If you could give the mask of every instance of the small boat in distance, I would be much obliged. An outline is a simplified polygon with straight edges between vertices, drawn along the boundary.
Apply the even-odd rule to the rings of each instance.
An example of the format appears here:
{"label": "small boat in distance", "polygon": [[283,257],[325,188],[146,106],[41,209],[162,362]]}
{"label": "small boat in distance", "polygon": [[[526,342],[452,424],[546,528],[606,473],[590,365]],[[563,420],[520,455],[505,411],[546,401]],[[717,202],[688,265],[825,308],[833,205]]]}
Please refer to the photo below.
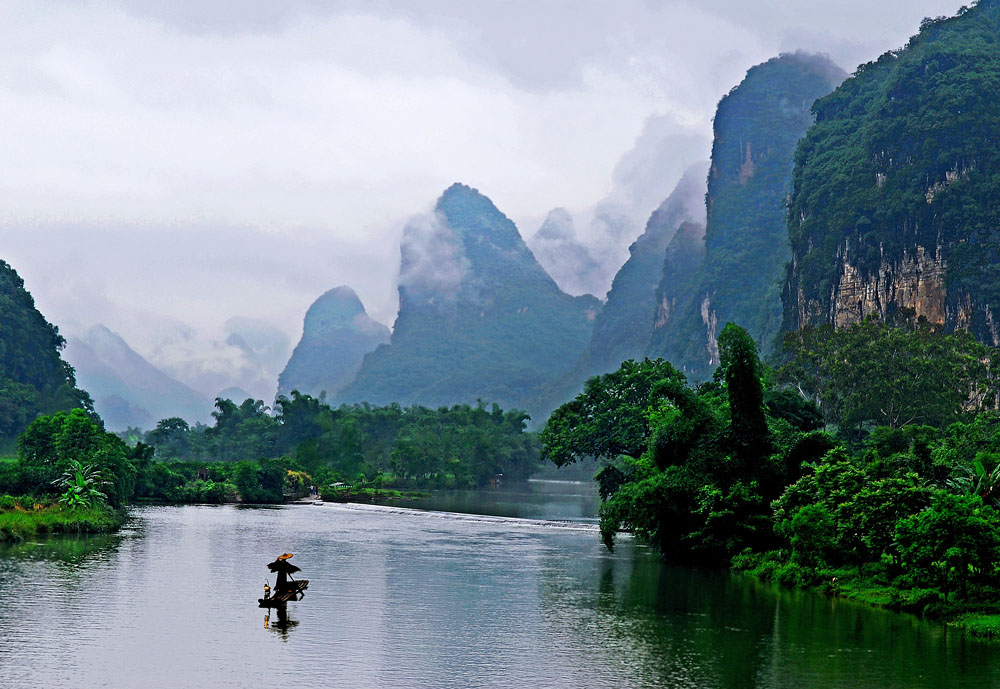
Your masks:
{"label": "small boat in distance", "polygon": [[286,553],[277,557],[274,562],[267,564],[268,570],[277,574],[273,592],[265,582],[265,593],[263,598],[258,599],[259,607],[277,607],[282,606],[289,601],[299,600],[304,597],[304,591],[308,586],[308,580],[294,580],[291,575],[302,570],[288,561],[294,554]]}

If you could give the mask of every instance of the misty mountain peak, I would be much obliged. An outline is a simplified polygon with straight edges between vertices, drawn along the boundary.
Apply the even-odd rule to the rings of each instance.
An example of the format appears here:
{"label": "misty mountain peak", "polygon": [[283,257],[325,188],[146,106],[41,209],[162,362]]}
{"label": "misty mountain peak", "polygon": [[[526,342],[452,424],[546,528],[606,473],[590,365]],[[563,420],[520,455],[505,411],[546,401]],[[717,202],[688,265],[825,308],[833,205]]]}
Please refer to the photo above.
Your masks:
{"label": "misty mountain peak", "polygon": [[130,350],[130,348],[121,336],[103,324],[97,323],[88,328],[84,337],[82,338],[88,345],[96,350],[117,351],[123,353]]}
{"label": "misty mountain peak", "polygon": [[482,194],[476,189],[457,182],[447,189],[438,200],[435,208],[436,212],[442,215],[449,228],[467,245],[472,241],[479,243],[486,242],[502,250],[528,250],[525,245],[514,223],[501,212],[488,197]]}
{"label": "misty mountain peak", "polygon": [[278,395],[288,395],[294,388],[300,392],[317,396],[324,392],[332,395],[349,382],[358,370],[365,355],[390,340],[390,331],[386,326],[369,317],[358,295],[349,286],[339,286],[324,293],[309,308],[305,317],[302,338],[278,379]]}
{"label": "misty mountain peak", "polygon": [[359,315],[366,314],[365,307],[354,290],[347,286],[340,286],[323,293],[309,308],[305,317],[305,331],[310,332],[318,332],[331,327],[350,327]]}
{"label": "misty mountain peak", "polygon": [[536,239],[560,241],[574,241],[576,237],[575,225],[571,215],[565,208],[559,207],[549,211],[545,220],[535,236]]}
{"label": "misty mountain peak", "polygon": [[567,369],[578,356],[590,335],[600,304],[594,297],[574,297],[562,292],[526,245],[514,223],[494,206],[490,199],[468,186],[457,184],[448,188],[437,201],[434,213],[415,218],[406,227],[402,240],[399,284],[400,306],[390,344],[366,356],[355,380],[337,395],[338,401],[437,405],[485,398],[505,406],[527,407],[535,398],[538,389]]}

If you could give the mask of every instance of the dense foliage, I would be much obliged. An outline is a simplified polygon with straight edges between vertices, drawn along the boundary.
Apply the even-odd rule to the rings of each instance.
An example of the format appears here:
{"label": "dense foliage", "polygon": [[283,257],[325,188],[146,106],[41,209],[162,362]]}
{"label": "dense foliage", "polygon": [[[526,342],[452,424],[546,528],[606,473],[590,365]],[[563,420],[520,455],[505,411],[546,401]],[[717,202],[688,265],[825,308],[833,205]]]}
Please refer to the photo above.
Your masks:
{"label": "dense foliage", "polygon": [[15,438],[39,415],[80,407],[92,411],[92,403],[87,393],[77,388],[73,370],[59,355],[65,343],[57,328],[48,323],[35,307],[32,297],[25,289],[23,281],[9,264],[0,260],[0,447],[12,445]]}
{"label": "dense foliage", "polygon": [[817,98],[829,93],[845,75],[825,57],[788,53],[749,70],[744,80],[720,101],[714,121],[714,139],[708,185],[705,254],[697,275],[683,294],[668,285],[675,277],[665,271],[660,292],[676,305],[676,311],[658,322],[648,352],[666,358],[697,379],[707,378],[718,363],[714,350],[715,323],[738,322],[745,324],[752,337],[769,348],[781,325],[781,282],[789,256],[785,203],[790,184],[796,144],[814,120],[810,109]]}
{"label": "dense foliage", "polygon": [[[693,389],[673,366],[663,361],[625,362],[618,372],[590,380],[582,394],[556,411],[541,434],[543,456],[562,465],[588,457],[600,457],[601,533],[609,548],[622,528],[657,546],[670,560],[733,564],[788,582],[892,590],[896,604],[923,612],[956,611],[955,604],[984,606],[1000,593],[1000,413],[988,408],[996,398],[983,393],[990,352],[964,334],[946,335],[923,327],[895,330],[870,320],[842,333],[819,329],[788,339],[791,361],[780,376],[762,364],[748,332],[729,323],[719,336],[720,365],[711,381]],[[863,380],[837,365],[846,359],[870,377]],[[822,414],[809,398],[819,396],[829,427],[817,430]],[[800,392],[786,382],[794,371],[801,386],[819,386]],[[887,415],[899,403],[906,411]],[[838,436],[837,425],[853,432]],[[968,393],[979,394],[974,406]]]}
{"label": "dense foliage", "polygon": [[67,492],[77,493],[89,508],[106,503],[111,507],[120,508],[134,497],[137,471],[136,465],[148,452],[149,448],[144,446],[130,448],[118,437],[105,431],[81,408],[40,417],[31,423],[18,440],[18,461],[0,463],[0,492],[16,495],[65,496]]}
{"label": "dense foliage", "polygon": [[318,483],[372,481],[378,478],[387,483],[416,486],[469,487],[484,485],[498,474],[515,481],[525,479],[538,464],[539,453],[533,436],[525,432],[526,413],[516,410],[505,412],[498,407],[459,405],[439,408],[357,405],[332,408],[322,400],[293,391],[290,397],[279,397],[274,415],[261,402],[248,399],[239,405],[227,400],[217,399],[214,426],[190,426],[180,418],[164,419],[142,439],[156,450],[156,459],[210,462],[260,461],[282,456],[295,461],[285,468],[299,468],[311,474]]}
{"label": "dense foliage", "polygon": [[[945,267],[946,307],[940,315],[949,327],[969,327],[981,339],[995,344],[991,315],[1000,307],[1000,227],[995,200],[1000,192],[1000,147],[996,136],[1000,120],[1000,3],[984,0],[971,9],[963,8],[956,17],[927,20],[904,49],[887,52],[874,62],[863,65],[837,91],[815,103],[816,122],[798,147],[787,223],[794,256],[784,295],[786,328],[792,331],[808,323],[828,322],[832,317],[831,299],[846,261],[858,271],[859,279],[871,285],[888,272],[890,285],[904,259],[913,260],[920,248],[930,258],[941,258]],[[901,306],[900,299],[883,297],[877,307],[885,317]]]}
{"label": "dense foliage", "polygon": [[778,372],[779,380],[792,385],[818,403],[828,421],[857,436],[867,424],[897,428],[909,425],[925,424],[941,427],[955,420],[958,413],[993,403],[997,393],[995,375],[992,370],[993,350],[981,344],[967,331],[958,331],[951,335],[936,332],[925,322],[893,328],[877,318],[869,318],[837,331],[830,326],[808,327],[784,337],[784,350],[790,357]]}

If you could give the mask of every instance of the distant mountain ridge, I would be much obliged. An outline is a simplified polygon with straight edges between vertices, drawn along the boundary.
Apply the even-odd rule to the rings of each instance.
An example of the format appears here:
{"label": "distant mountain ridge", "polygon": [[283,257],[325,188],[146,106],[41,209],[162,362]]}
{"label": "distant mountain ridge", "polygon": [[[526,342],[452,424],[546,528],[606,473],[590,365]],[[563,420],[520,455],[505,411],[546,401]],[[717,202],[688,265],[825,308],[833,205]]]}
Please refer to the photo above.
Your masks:
{"label": "distant mountain ridge", "polygon": [[161,371],[132,349],[121,336],[101,324],[96,324],[80,337],[69,338],[66,349],[66,358],[76,369],[79,382],[93,396],[95,408],[104,420],[108,430],[118,431],[131,426],[150,428],[163,418],[180,417],[191,423],[209,421],[212,402],[206,397]]}
{"label": "distant mountain ridge", "polygon": [[[812,122],[812,104],[842,81],[844,73],[824,56],[785,54],[757,66],[719,103],[711,163],[689,168],[671,194],[650,217],[642,234],[633,242],[603,305],[590,295],[576,298],[562,292],[526,245],[516,227],[481,193],[462,184],[453,185],[440,197],[433,213],[408,223],[402,240],[399,288],[400,308],[390,340],[366,355],[355,378],[334,395],[332,401],[440,405],[483,400],[527,409],[540,418],[576,393],[588,377],[616,369],[625,358],[664,357],[698,380],[716,365],[715,336],[728,320],[744,325],[767,351],[781,323],[780,285],[789,250],[785,228],[785,207],[796,144]],[[576,260],[584,272],[594,269],[593,257],[578,244],[569,214],[558,209],[550,213],[533,242],[551,254],[547,261],[562,268]]]}

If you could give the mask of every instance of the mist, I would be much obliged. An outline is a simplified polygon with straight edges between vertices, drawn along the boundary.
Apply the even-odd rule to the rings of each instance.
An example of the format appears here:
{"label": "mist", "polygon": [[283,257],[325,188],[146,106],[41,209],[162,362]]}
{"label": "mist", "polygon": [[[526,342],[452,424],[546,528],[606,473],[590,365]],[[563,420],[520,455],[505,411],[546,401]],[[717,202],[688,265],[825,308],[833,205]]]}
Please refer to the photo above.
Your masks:
{"label": "mist", "polygon": [[[632,242],[688,165],[707,156],[715,104],[752,66],[784,51],[825,52],[848,71],[905,42],[924,16],[952,14],[960,3],[929,0],[845,1],[806,5],[788,0],[745,3],[724,0],[602,3],[468,3],[451,0],[405,2],[225,0],[209,4],[144,0],[82,3],[10,1],[0,7],[0,104],[5,114],[0,140],[8,164],[0,170],[0,253],[21,273],[44,315],[69,335],[103,322],[156,364],[202,391],[226,382],[266,393],[262,381],[278,367],[283,345],[232,340],[232,319],[250,319],[295,340],[308,305],[333,285],[351,284],[377,320],[391,325],[396,313],[401,238],[411,217],[429,211],[440,193],[457,180],[479,189],[516,223],[565,290],[603,295]],[[552,240],[581,248],[582,277],[546,257],[539,230],[555,207],[566,211]]]}

